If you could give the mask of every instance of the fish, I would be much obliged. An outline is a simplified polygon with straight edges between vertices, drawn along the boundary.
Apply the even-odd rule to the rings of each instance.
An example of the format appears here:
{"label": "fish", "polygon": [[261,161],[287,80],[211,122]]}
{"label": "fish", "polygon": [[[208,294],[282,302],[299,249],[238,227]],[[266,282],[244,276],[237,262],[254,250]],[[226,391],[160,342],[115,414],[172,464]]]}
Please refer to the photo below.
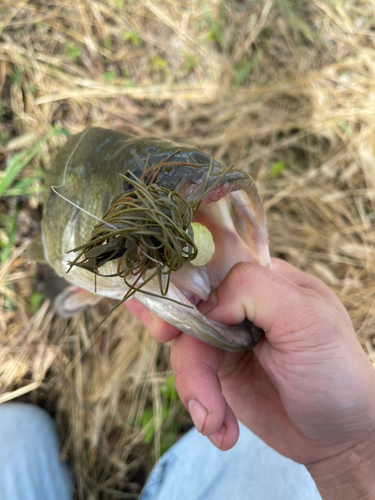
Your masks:
{"label": "fish", "polygon": [[[153,137],[136,137],[117,131],[100,128],[88,128],[68,139],[53,161],[46,181],[40,246],[45,260],[59,276],[64,277],[71,285],[55,299],[55,308],[67,318],[86,306],[95,304],[104,296],[121,301],[129,290],[123,276],[118,274],[118,269],[128,250],[124,247],[122,255],[112,254],[112,258],[104,260],[99,269],[90,268],[88,264],[71,265],[79,256],[79,250],[90,240],[95,226],[106,224],[103,218],[115,203],[144,179],[147,169],[150,183],[167,192],[176,193],[190,206],[197,206],[192,223],[207,229],[215,245],[207,263],[196,265],[188,256],[179,269],[172,271],[166,293],[162,295],[159,280],[155,277],[146,283],[133,296],[156,314],[182,331],[218,348],[231,351],[252,349],[264,332],[248,320],[239,325],[231,327],[214,322],[201,313],[197,307],[200,301],[205,301],[234,265],[240,262],[253,262],[271,268],[266,218],[262,202],[254,181],[249,174],[226,166],[191,146]],[[98,251],[103,253],[109,243],[102,244]]]}

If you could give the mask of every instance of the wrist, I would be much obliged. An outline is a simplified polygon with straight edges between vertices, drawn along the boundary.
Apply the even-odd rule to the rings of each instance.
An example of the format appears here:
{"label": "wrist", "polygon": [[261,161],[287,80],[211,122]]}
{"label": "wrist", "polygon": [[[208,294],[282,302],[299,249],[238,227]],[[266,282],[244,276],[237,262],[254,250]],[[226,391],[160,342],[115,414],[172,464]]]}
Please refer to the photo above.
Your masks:
{"label": "wrist", "polygon": [[324,500],[333,500],[345,498],[347,500],[375,500],[375,440],[374,433],[370,433],[368,437],[356,445],[349,449],[334,456],[313,463],[306,466],[314,480],[321,495]]}

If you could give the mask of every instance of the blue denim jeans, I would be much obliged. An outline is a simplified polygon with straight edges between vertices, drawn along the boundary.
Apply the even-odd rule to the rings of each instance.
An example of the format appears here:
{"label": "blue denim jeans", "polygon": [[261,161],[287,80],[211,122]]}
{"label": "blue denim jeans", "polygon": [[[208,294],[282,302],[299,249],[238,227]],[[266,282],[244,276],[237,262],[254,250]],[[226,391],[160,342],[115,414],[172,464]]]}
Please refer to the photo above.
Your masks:
{"label": "blue denim jeans", "polygon": [[60,445],[56,429],[53,420],[45,411],[34,405],[21,403],[7,403],[0,406],[0,500],[70,500],[72,496],[72,490],[67,469],[61,462],[59,458]]}
{"label": "blue denim jeans", "polygon": [[[219,451],[193,428],[163,456],[153,469],[141,495],[141,500],[316,500],[322,499],[310,475],[304,467],[280,455],[269,447],[242,425],[240,439],[234,448],[226,452]],[[8,403],[0,406],[0,500],[71,500],[72,490],[67,467],[59,460],[59,444],[56,430],[53,421],[48,414],[36,406],[19,403]]]}

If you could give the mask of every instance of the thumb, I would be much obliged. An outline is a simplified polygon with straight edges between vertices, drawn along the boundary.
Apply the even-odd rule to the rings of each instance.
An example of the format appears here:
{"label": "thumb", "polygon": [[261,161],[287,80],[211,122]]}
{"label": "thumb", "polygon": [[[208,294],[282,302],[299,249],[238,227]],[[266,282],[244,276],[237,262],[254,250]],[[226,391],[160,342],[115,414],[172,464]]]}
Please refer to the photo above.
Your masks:
{"label": "thumb", "polygon": [[200,303],[199,308],[201,312],[217,322],[229,325],[236,325],[240,323],[246,318],[266,332],[270,332],[275,324],[292,324],[299,318],[306,318],[307,313],[309,317],[314,309],[314,302],[321,298],[319,293],[315,290],[300,286],[286,277],[260,265],[249,263],[239,263],[232,268],[222,282],[211,294],[207,301]]}

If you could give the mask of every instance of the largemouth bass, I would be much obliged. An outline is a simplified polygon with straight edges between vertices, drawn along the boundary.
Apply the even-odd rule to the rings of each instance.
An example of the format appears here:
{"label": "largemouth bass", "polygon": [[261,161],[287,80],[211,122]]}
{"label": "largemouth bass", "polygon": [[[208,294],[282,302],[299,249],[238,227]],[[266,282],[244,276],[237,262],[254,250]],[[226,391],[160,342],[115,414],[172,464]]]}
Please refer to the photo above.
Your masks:
{"label": "largemouth bass", "polygon": [[211,292],[223,279],[231,268],[238,262],[255,262],[265,266],[270,266],[266,220],[262,204],[253,179],[243,171],[229,170],[222,164],[189,146],[154,138],[138,138],[114,131],[92,127],[70,138],[58,154],[50,169],[46,189],[42,227],[42,241],[45,258],[58,275],[65,277],[71,284],[86,291],[78,295],[73,287],[56,299],[57,308],[67,316],[86,304],[94,304],[102,296],[121,300],[129,290],[118,270],[127,250],[125,245],[122,255],[108,260],[97,269],[71,264],[79,252],[71,250],[84,246],[92,235],[93,229],[118,199],[133,188],[131,179],[143,179],[146,167],[154,177],[150,180],[159,187],[179,195],[191,205],[200,198],[199,208],[194,215],[194,223],[199,223],[211,233],[215,245],[212,258],[205,265],[196,265],[188,259],[177,272],[172,270],[167,294],[163,297],[160,292],[160,282],[155,278],[143,286],[134,296],[153,312],[183,331],[205,342],[226,350],[244,350],[254,347],[263,332],[250,322],[232,328],[213,322],[199,312],[196,306],[201,300],[206,300]]}

